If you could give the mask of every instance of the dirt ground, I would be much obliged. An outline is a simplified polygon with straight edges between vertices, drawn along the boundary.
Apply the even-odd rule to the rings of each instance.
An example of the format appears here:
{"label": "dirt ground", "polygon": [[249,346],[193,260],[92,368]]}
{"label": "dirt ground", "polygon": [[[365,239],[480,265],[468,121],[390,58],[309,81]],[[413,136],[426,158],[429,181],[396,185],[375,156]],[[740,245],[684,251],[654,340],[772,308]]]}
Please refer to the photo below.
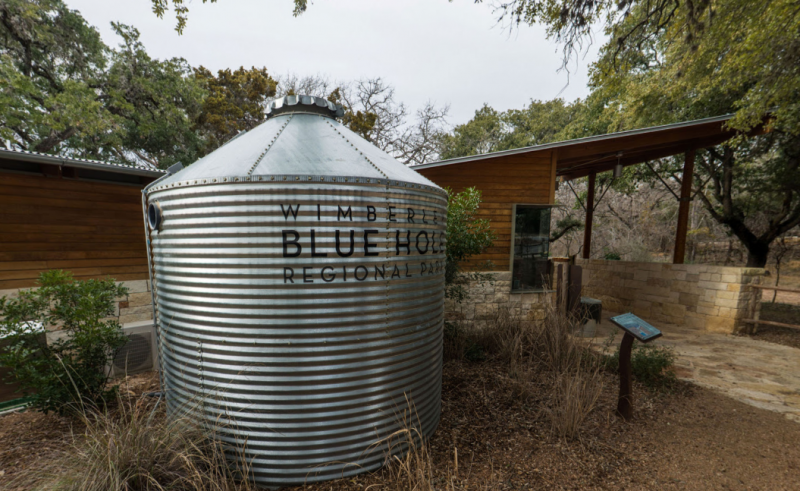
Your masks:
{"label": "dirt ground", "polygon": [[[579,441],[560,441],[552,435],[537,403],[540,396],[535,381],[525,386],[510,378],[502,367],[493,363],[474,364],[451,362],[445,365],[443,380],[443,412],[439,427],[430,442],[437,489],[445,489],[445,479],[457,489],[496,490],[553,489],[756,489],[783,490],[797,489],[800,482],[800,426],[775,413],[751,407],[705,389],[682,384],[670,394],[656,394],[636,385],[635,419],[627,424],[614,416],[617,381],[613,374],[604,375],[605,386],[599,407],[592,413]],[[23,470],[51,459],[56,453],[67,450],[74,431],[78,435],[82,429],[59,417],[29,412],[0,416],[0,489],[27,489],[22,482],[11,488],[8,483]],[[372,474],[299,488],[310,491],[381,489],[389,476],[385,470]],[[137,395],[155,386],[152,376],[133,376],[126,390]],[[458,450],[458,474],[454,472],[454,451]]]}
{"label": "dirt ground", "polygon": [[[761,313],[760,318],[764,320],[772,321],[789,324],[800,325],[800,294],[792,294],[799,298],[781,298],[782,301],[797,301],[797,303],[779,303],[763,302],[761,308]],[[796,329],[774,326],[759,325],[757,334],[749,334],[753,338],[796,348],[800,348],[800,329]]]}

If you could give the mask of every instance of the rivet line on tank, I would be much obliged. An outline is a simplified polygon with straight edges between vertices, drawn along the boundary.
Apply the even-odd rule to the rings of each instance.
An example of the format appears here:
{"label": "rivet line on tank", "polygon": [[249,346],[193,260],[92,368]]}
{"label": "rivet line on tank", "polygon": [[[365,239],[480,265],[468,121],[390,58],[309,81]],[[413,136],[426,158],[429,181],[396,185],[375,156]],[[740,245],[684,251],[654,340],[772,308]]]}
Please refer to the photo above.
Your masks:
{"label": "rivet line on tank", "polygon": [[[185,187],[194,185],[214,183],[226,183],[260,181],[271,181],[280,180],[287,181],[294,177],[295,181],[299,181],[304,180],[313,181],[318,178],[320,182],[326,181],[325,176],[268,176],[251,176],[233,176],[210,179],[182,181],[155,187],[148,190],[148,193],[178,187]],[[364,179],[328,176],[328,181],[333,182],[338,182],[373,183],[404,188],[419,189],[434,192],[443,197],[447,194],[435,187],[399,181],[393,181],[386,179]],[[365,160],[374,165],[372,161],[365,157]]]}
{"label": "rivet line on tank", "polygon": [[287,121],[280,128],[278,132],[259,156],[249,171],[247,175],[252,175],[256,168],[260,163],[266,155],[285,128],[292,119],[294,115],[290,115]]}

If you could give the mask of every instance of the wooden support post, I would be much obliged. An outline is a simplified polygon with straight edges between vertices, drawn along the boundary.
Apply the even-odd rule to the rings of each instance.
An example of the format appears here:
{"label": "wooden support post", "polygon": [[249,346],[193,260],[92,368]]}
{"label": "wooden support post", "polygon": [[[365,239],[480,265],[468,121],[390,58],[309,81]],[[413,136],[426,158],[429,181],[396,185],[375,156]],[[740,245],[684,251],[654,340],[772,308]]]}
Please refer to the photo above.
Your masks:
{"label": "wooden support post", "polygon": [[567,300],[567,304],[566,308],[568,314],[578,315],[578,311],[580,306],[580,300],[582,289],[582,267],[577,265],[570,265],[568,271]]}
{"label": "wooden support post", "polygon": [[592,172],[589,176],[588,191],[585,209],[586,207],[586,217],[584,233],[584,241],[582,253],[582,257],[589,260],[590,256],[591,244],[592,226],[594,207],[596,173]]}
{"label": "wooden support post", "polygon": [[619,357],[619,364],[620,386],[617,411],[618,415],[626,420],[630,420],[633,414],[632,395],[632,379],[631,356],[632,346],[634,338],[630,333],[626,332],[625,333],[620,346]]}
{"label": "wooden support post", "polygon": [[678,219],[674,252],[673,264],[684,264],[686,245],[686,239],[688,231],[688,223],[692,191],[692,184],[695,156],[695,150],[690,150],[685,153],[685,160],[682,177],[681,195],[679,202],[679,208]]}

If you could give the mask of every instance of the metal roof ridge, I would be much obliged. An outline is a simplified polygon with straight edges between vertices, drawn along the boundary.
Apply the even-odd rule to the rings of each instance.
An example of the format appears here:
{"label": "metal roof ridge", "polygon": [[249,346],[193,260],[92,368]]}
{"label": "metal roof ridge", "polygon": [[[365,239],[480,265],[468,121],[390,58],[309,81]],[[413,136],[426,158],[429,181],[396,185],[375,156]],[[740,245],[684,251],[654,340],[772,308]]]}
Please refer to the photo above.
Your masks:
{"label": "metal roof ridge", "polygon": [[415,169],[431,168],[472,161],[538,151],[578,144],[599,141],[610,138],[622,136],[632,136],[662,130],[672,129],[729,120],[733,117],[733,112],[729,114],[689,121],[648,127],[603,134],[530,146],[512,149],[441,160],[408,167]]}

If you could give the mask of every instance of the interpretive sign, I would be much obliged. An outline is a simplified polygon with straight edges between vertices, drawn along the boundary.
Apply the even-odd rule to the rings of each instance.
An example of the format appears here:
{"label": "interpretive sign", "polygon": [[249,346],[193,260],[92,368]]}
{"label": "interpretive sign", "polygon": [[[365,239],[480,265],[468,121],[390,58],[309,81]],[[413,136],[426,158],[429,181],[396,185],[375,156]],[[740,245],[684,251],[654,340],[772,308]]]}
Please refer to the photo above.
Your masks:
{"label": "interpretive sign", "polygon": [[621,417],[627,420],[631,419],[633,415],[632,394],[632,375],[631,354],[634,338],[645,344],[662,336],[661,331],[632,313],[628,313],[613,317],[610,320],[625,332],[620,346],[619,357],[620,388],[617,412]]}
{"label": "interpretive sign", "polygon": [[646,343],[662,336],[661,331],[632,313],[625,313],[611,318],[611,321],[628,333],[629,333],[642,343]]}

